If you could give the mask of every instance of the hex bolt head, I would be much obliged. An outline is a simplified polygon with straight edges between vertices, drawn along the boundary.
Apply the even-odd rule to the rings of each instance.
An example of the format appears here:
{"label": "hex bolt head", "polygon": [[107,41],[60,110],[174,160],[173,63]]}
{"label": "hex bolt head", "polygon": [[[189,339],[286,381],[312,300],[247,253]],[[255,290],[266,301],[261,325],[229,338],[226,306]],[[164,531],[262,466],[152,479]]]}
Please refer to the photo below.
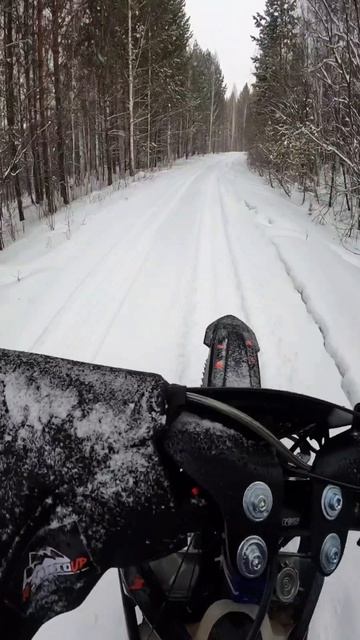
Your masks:
{"label": "hex bolt head", "polygon": [[323,492],[321,501],[322,509],[324,516],[329,520],[333,520],[337,518],[342,509],[343,505],[343,501],[342,492],[341,488],[333,485],[328,485]]}
{"label": "hex bolt head", "polygon": [[272,509],[273,503],[273,498],[271,490],[265,483],[258,481],[253,483],[245,490],[243,498],[243,508],[246,515],[250,520],[258,522],[265,520],[269,515]]}
{"label": "hex bolt head", "polygon": [[342,551],[340,538],[337,534],[333,533],[327,536],[324,541],[320,553],[320,564],[323,571],[325,575],[329,575],[333,573],[337,567],[340,561]]}
{"label": "hex bolt head", "polygon": [[239,547],[237,554],[237,563],[238,569],[241,575],[247,578],[257,578],[263,573],[267,564],[268,556],[267,548],[265,542],[259,536],[250,536],[244,540]]}

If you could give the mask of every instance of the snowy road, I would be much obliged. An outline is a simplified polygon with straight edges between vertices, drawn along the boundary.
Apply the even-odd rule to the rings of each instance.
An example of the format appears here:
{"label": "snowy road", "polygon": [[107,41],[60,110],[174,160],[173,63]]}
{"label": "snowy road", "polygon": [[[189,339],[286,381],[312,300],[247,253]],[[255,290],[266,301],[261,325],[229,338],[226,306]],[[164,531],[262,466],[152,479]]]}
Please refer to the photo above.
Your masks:
{"label": "snowy road", "polygon": [[[202,344],[205,327],[217,317],[234,313],[253,327],[260,343],[263,386],[294,390],[345,404],[360,400],[360,355],[357,336],[358,301],[348,302],[359,280],[360,259],[345,252],[324,229],[316,229],[301,210],[249,173],[242,154],[228,154],[189,161],[96,203],[78,203],[73,206],[71,240],[66,239],[64,221],[51,234],[43,225],[0,255],[0,346],[37,352],[110,365],[156,371],[172,382],[199,384],[206,351]],[[74,640],[84,635],[90,639],[122,640],[116,573],[107,575],[81,611],[52,622],[37,635],[37,640]],[[313,638],[355,638],[354,627],[350,624],[348,637],[341,625],[338,608],[334,607],[335,576],[326,589],[313,632]],[[350,591],[348,572],[354,564],[360,568],[360,555],[351,548],[337,576],[336,586],[346,597],[347,618],[356,616],[355,596],[360,586],[359,570],[352,578]]]}

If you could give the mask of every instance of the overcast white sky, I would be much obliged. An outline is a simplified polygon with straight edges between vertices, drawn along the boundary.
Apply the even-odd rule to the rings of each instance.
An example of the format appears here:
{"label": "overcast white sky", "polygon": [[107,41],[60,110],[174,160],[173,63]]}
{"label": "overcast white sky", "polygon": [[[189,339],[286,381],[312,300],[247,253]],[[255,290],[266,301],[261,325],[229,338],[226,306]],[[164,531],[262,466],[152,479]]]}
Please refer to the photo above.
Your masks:
{"label": "overcast white sky", "polygon": [[235,83],[240,91],[246,82],[252,81],[251,73],[252,69],[251,57],[256,47],[249,36],[255,33],[252,17],[257,11],[263,12],[265,5],[265,0],[186,0],[187,13],[190,15],[193,34],[202,48],[206,48],[218,54],[229,91]]}

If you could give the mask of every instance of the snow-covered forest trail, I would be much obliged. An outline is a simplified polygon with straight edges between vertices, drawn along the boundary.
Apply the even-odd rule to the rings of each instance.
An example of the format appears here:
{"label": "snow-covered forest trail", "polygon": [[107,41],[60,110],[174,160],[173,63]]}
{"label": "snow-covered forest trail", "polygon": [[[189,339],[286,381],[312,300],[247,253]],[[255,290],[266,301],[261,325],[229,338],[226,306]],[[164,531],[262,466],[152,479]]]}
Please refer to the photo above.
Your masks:
{"label": "snow-covered forest trail", "polygon": [[[199,383],[205,352],[202,341],[206,325],[220,315],[231,313],[239,316],[252,325],[260,340],[262,373],[264,385],[294,389],[342,402],[346,399],[341,390],[342,379],[333,359],[325,350],[321,333],[280,257],[270,223],[266,218],[269,199],[284,209],[285,202],[265,186],[267,206],[259,215],[257,194],[248,183],[252,179],[240,154],[225,154],[191,162],[130,189],[126,200],[121,191],[93,208],[84,225],[71,238],[53,249],[44,249],[45,237],[39,232],[36,238],[27,238],[12,247],[1,257],[0,270],[2,321],[0,331],[0,341],[3,346],[99,363],[157,371],[172,381],[193,384]],[[287,229],[280,223],[279,236],[301,236],[302,230],[289,218]]]}
{"label": "snow-covered forest trail", "polygon": [[[205,327],[220,315],[235,314],[253,326],[261,346],[262,385],[305,393],[343,404],[360,401],[360,347],[356,338],[360,304],[354,297],[360,273],[360,259],[345,252],[325,229],[317,229],[303,211],[248,172],[243,154],[227,154],[190,160],[124,191],[116,192],[98,204],[79,203],[73,208],[73,235],[67,240],[62,228],[52,235],[41,226],[0,256],[0,347],[32,351],[115,366],[156,371],[172,382],[199,385],[206,351],[202,343]],[[39,633],[36,640],[74,640],[80,637],[122,640],[116,572],[107,575],[81,610],[52,622]],[[360,555],[351,547],[340,571],[329,581],[314,625],[313,638],[354,638],[354,627],[350,625],[348,637],[333,603],[335,585],[356,620],[356,598],[360,584],[359,571],[349,580],[349,566],[360,566]]]}

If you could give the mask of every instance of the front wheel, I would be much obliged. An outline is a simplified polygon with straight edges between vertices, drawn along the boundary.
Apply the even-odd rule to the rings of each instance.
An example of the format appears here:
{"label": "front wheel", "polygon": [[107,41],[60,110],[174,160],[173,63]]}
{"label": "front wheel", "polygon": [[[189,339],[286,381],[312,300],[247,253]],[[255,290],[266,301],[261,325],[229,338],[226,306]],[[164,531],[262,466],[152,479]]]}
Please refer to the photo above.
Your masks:
{"label": "front wheel", "polygon": [[243,322],[233,316],[224,316],[208,326],[203,343],[210,348],[205,366],[202,382],[203,387],[221,388],[226,387],[249,388],[261,388],[261,380],[258,354],[260,350],[255,333]]}
{"label": "front wheel", "polygon": [[[207,639],[210,640],[246,640],[250,631],[251,631],[253,625],[253,621],[249,616],[244,613],[231,613],[226,615],[216,623]],[[261,634],[257,634],[256,640],[262,640]]]}
{"label": "front wheel", "polygon": [[[200,623],[196,633],[192,634],[193,640],[246,640],[253,629],[253,624],[258,612],[258,607],[254,605],[238,604],[228,600],[220,600],[213,603],[206,612]],[[269,618],[266,616],[262,624],[261,629],[253,640],[273,640],[273,634]]]}

